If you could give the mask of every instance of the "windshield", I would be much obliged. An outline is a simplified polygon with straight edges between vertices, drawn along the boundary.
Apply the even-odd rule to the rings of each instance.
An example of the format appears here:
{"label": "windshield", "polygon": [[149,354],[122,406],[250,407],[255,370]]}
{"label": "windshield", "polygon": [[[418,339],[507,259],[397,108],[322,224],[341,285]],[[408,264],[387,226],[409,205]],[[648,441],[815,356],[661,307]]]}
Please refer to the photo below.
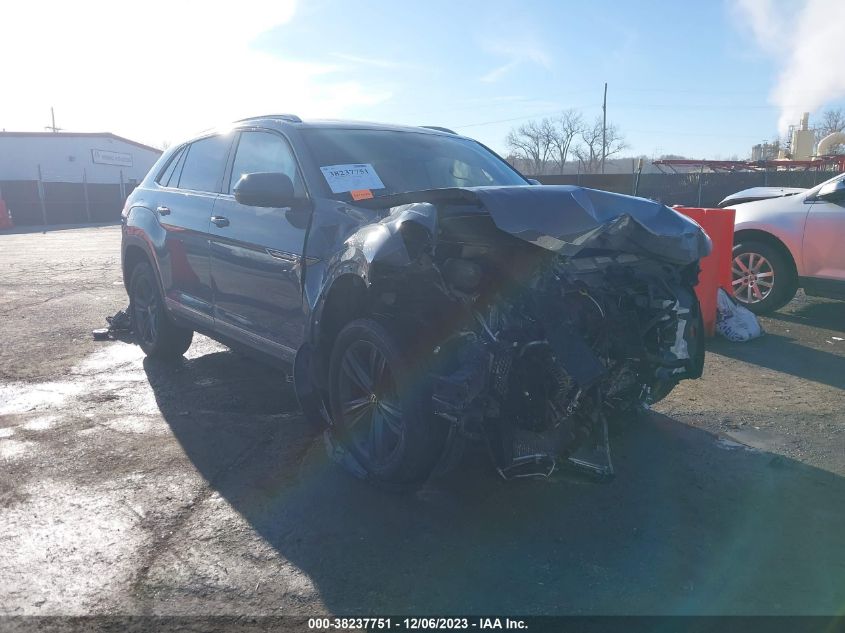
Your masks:
{"label": "windshield", "polygon": [[334,198],[347,201],[436,188],[502,185],[527,185],[527,181],[504,161],[477,142],[459,137],[389,130],[313,128],[302,132],[305,142],[327,181]]}
{"label": "windshield", "polygon": [[817,185],[813,188],[808,191],[805,197],[808,199],[812,198],[817,195],[821,188],[829,183],[834,182],[841,179],[845,179],[845,174],[839,174]]}

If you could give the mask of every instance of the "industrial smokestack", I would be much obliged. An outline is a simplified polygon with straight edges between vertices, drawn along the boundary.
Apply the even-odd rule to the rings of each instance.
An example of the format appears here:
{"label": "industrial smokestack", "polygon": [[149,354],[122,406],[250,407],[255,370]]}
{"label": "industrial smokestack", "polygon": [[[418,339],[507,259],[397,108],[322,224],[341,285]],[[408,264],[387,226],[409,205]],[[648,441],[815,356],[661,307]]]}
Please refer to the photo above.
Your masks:
{"label": "industrial smokestack", "polygon": [[815,138],[815,133],[809,129],[809,112],[804,112],[800,120],[800,124],[799,129],[793,129],[790,146],[792,160],[806,160],[811,157]]}

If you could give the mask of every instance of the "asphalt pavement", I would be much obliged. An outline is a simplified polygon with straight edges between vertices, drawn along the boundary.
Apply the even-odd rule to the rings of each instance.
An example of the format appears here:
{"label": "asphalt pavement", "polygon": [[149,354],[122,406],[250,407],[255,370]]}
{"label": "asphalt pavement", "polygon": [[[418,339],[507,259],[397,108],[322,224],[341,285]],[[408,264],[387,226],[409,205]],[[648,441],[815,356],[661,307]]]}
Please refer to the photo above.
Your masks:
{"label": "asphalt pavement", "polygon": [[471,455],[459,469],[411,495],[387,494],[351,477],[328,460],[321,438],[306,426],[285,376],[198,335],[184,362],[172,367],[147,360],[131,341],[94,342],[89,332],[126,303],[119,267],[119,227],[100,227],[0,236],[0,615],[251,615],[512,613],[525,614],[840,614],[845,597],[845,304],[800,298],[765,323],[766,337],[746,344],[711,342],[703,380],[688,382],[612,441],[616,479],[599,485],[562,470],[547,480],[501,481],[482,455]]}

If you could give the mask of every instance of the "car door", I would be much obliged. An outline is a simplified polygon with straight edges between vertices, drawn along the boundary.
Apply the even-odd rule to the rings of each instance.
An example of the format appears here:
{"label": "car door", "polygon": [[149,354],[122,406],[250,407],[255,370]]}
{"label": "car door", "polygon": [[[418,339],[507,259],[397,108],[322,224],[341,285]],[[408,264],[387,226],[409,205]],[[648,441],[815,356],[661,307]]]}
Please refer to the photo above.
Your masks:
{"label": "car door", "polygon": [[[827,200],[816,198],[811,202],[805,225],[802,252],[805,276],[835,281],[845,282],[845,222],[845,198],[840,197],[835,199]],[[845,179],[844,175],[840,180]]]}
{"label": "car door", "polygon": [[220,333],[291,361],[302,340],[304,327],[302,283],[302,260],[310,210],[307,205],[281,208],[263,208],[244,205],[235,200],[232,191],[243,174],[261,172],[283,172],[289,176],[300,199],[306,200],[304,186],[292,149],[284,137],[274,132],[263,130],[247,130],[240,133],[235,146],[227,183],[215,204],[210,232],[211,236],[210,251],[215,327]]}
{"label": "car door", "polygon": [[164,248],[159,260],[166,300],[170,308],[203,325],[213,326],[213,300],[209,256],[209,224],[215,200],[219,194],[233,135],[206,136],[187,145],[164,171],[159,184],[165,188],[158,193],[157,212],[166,233]]}

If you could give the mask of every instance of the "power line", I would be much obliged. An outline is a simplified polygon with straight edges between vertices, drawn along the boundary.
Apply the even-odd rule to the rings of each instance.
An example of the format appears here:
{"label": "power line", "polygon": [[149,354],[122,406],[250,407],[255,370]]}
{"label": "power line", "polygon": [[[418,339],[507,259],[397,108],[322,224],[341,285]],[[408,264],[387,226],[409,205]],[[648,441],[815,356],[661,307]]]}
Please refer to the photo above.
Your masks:
{"label": "power line", "polygon": [[[542,113],[538,113],[505,119],[473,123],[462,125],[452,125],[453,128],[460,129],[490,125],[500,123],[510,122],[553,115],[562,113],[563,109],[557,109],[555,110]],[[580,109],[586,106],[573,106],[573,109]]]}
{"label": "power line", "polygon": [[[617,104],[617,108],[640,109],[687,110],[749,110],[772,109],[781,109],[781,106],[760,106],[712,105],[680,105],[658,104],[624,104]],[[508,118],[450,126],[456,129],[470,128],[542,117],[559,114],[566,109],[572,109],[601,108],[601,104],[591,104],[587,105],[571,106],[567,108],[559,108],[554,110]],[[786,107],[802,107],[800,106],[782,106]]]}
{"label": "power line", "polygon": [[715,133],[685,132],[650,130],[626,130],[627,133],[641,134],[684,136],[690,136],[713,137],[723,138],[727,137],[734,138],[742,138],[759,140],[760,135],[739,135],[727,132]]}

